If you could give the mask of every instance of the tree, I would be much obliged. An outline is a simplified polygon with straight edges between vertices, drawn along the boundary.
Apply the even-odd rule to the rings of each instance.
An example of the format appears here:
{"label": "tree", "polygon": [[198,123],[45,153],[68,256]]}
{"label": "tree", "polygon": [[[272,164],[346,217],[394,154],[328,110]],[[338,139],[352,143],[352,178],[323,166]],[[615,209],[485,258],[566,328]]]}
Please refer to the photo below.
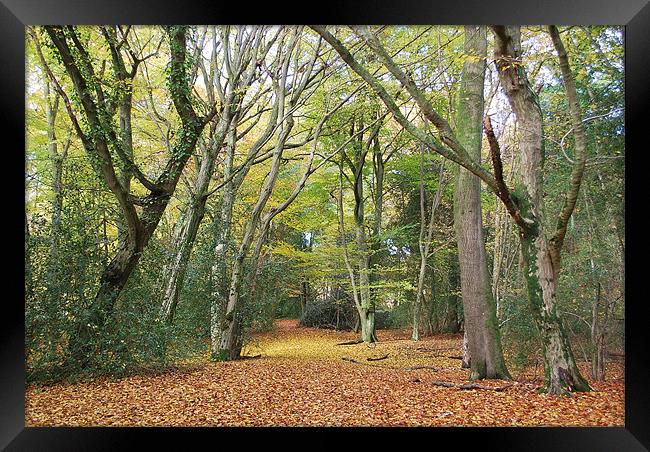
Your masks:
{"label": "tree", "polygon": [[446,182],[443,180],[444,172],[444,160],[440,165],[438,177],[438,186],[436,192],[429,210],[429,219],[427,223],[426,219],[425,196],[424,180],[425,176],[424,165],[424,153],[425,147],[422,143],[420,146],[420,179],[419,183],[420,199],[420,230],[418,240],[418,245],[420,253],[420,263],[417,284],[416,298],[413,312],[412,333],[411,338],[414,342],[419,340],[420,311],[423,303],[424,293],[424,287],[426,275],[427,262],[430,257],[430,249],[433,237],[435,214],[440,203]]}
{"label": "tree", "polygon": [[[559,259],[568,221],[574,208],[584,168],[584,155],[576,161],[564,207],[560,213],[554,235],[547,241],[543,229],[544,213],[542,191],[543,139],[541,111],[536,94],[531,88],[520,60],[521,55],[520,32],[519,27],[494,26],[493,30],[495,35],[495,55],[501,81],[519,124],[519,138],[522,167],[522,184],[516,187],[516,192],[511,195],[500,172],[500,151],[488,120],[486,122],[486,130],[501,194],[512,200],[516,207],[515,213],[518,226],[529,300],[543,345],[545,366],[546,392],[553,394],[562,394],[568,391],[587,391],[591,389],[577,368],[570,345],[557,312],[555,297],[560,264]],[[578,112],[572,111],[572,117],[580,123]],[[565,84],[572,83],[564,73]]]}
{"label": "tree", "polygon": [[[464,321],[469,355],[470,379],[494,378],[511,379],[503,357],[496,315],[496,309],[490,288],[491,284],[487,266],[487,259],[483,234],[479,178],[461,166],[458,170],[454,201],[454,219],[459,255],[461,287],[464,311]],[[465,148],[473,161],[480,162],[482,128],[485,61],[487,46],[487,29],[481,26],[465,26],[465,48],[466,60],[463,65],[463,70],[458,98],[457,123],[456,131],[459,144]]]}
{"label": "tree", "polygon": [[[208,105],[216,105],[218,96],[221,114],[217,122],[212,122],[209,132],[208,142],[202,146],[202,156],[194,184],[191,191],[191,199],[179,222],[174,242],[175,247],[163,277],[164,284],[161,307],[161,317],[169,324],[172,320],[190,255],[199,226],[204,216],[209,186],[212,179],[216,159],[221,150],[235,119],[244,111],[249,110],[258,98],[258,95],[244,101],[246,93],[259,76],[256,65],[257,61],[264,58],[270,47],[264,40],[264,30],[258,26],[246,31],[243,27],[238,30],[234,45],[230,44],[231,36],[229,28],[223,31],[220,42],[224,50],[223,59],[228,58],[227,62],[218,63],[216,48],[212,52],[211,68],[224,66],[228,68],[224,90],[217,80],[221,75],[210,74],[205,68],[202,55],[199,63],[205,80]],[[246,38],[240,37],[246,32]],[[254,148],[257,152],[259,146]]]}
{"label": "tree", "polygon": [[[215,109],[203,117],[199,117],[192,104],[186,60],[186,27],[167,27],[170,50],[168,88],[181,122],[171,156],[162,172],[155,181],[150,180],[136,165],[129,156],[132,152],[132,131],[127,122],[120,121],[119,134],[107,101],[124,102],[130,96],[122,96],[122,90],[117,89],[117,99],[109,99],[98,78],[88,50],[81,41],[76,27],[44,26],[46,31],[74,87],[80,106],[75,106],[57,82],[57,90],[63,99],[72,124],[87,153],[92,160],[98,160],[102,178],[119,203],[122,219],[127,228],[124,238],[113,258],[102,274],[99,288],[93,302],[77,322],[77,331],[71,338],[69,349],[71,359],[82,367],[86,366],[93,354],[94,340],[109,319],[118,296],[135,268],[143,250],[151,238],[174,191],[186,162],[194,150],[199,136],[208,121],[216,114]],[[119,156],[119,161],[126,166],[149,192],[146,196],[133,196],[124,180],[120,180],[115,170],[116,163],[111,150]],[[110,34],[106,32],[105,37],[111,53],[117,78],[122,70],[121,54]],[[130,72],[135,73],[143,58],[133,56],[134,60]],[[80,108],[83,115],[83,122],[78,119],[75,108]],[[140,214],[135,206],[142,208]]]}
{"label": "tree", "polygon": [[[271,167],[270,171],[266,178],[259,197],[253,208],[245,228],[243,237],[233,263],[225,313],[220,326],[220,340],[218,350],[212,350],[213,359],[226,360],[238,359],[243,345],[243,328],[241,289],[244,267],[244,261],[247,257],[264,208],[272,193],[282,160],[282,154],[288,137],[294,125],[293,117],[302,93],[315,76],[313,72],[318,51],[314,52],[310,60],[301,68],[299,77],[296,71],[292,76],[291,83],[288,84],[288,73],[293,53],[297,46],[302,28],[287,28],[279,44],[278,67],[278,74],[273,80],[274,90],[278,105],[278,118],[276,142],[273,149]],[[288,39],[288,45],[284,46],[284,39]]]}

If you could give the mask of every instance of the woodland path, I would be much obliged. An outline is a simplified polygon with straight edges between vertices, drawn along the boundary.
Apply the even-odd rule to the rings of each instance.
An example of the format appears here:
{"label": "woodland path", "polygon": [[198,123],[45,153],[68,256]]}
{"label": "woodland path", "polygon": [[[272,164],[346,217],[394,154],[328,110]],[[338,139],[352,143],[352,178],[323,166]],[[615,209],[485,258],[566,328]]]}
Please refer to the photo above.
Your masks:
{"label": "woodland path", "polygon": [[[501,391],[438,386],[433,382],[467,383],[467,371],[460,368],[460,361],[452,356],[459,355],[462,337],[458,335],[439,335],[412,342],[409,330],[379,330],[379,344],[335,345],[356,339],[355,333],[297,327],[297,321],[283,320],[277,322],[274,331],[256,334],[244,351],[244,355],[260,357],[231,362],[212,363],[205,358],[202,362],[160,374],[135,376],[114,380],[101,379],[86,383],[28,386],[26,396],[26,426],[200,426],[209,425],[232,426],[537,426],[624,426],[624,370],[622,364],[608,364],[608,382],[592,382],[595,391],[561,398],[536,393],[542,382],[539,375],[534,379],[533,371],[514,373],[515,383]],[[503,388],[508,381],[483,381],[480,385],[492,388]],[[580,367],[587,376],[587,368]]]}

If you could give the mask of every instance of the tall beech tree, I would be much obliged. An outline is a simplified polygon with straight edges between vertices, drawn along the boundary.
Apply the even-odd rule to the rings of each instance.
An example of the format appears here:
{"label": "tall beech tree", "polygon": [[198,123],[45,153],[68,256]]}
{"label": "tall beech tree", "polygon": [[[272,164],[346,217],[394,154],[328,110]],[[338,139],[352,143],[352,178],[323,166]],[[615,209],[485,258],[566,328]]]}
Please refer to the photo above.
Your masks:
{"label": "tall beech tree", "polygon": [[[228,26],[222,31],[219,41],[223,56],[217,54],[216,39],[217,30],[213,27],[213,48],[210,65],[211,71],[206,70],[202,57],[199,63],[205,83],[208,105],[221,105],[219,120],[211,122],[207,143],[202,146],[200,164],[191,192],[191,199],[179,222],[174,242],[174,248],[171,259],[165,269],[161,308],[161,316],[168,324],[172,320],[190,255],[199,227],[205,213],[209,185],[212,180],[216,159],[220,152],[235,118],[243,111],[248,111],[259,98],[254,94],[244,101],[246,93],[259,76],[257,65],[259,60],[264,59],[274,39],[265,40],[265,31],[263,27],[240,27],[233,34]],[[225,84],[218,79],[223,75],[213,73],[220,67],[227,67]],[[219,62],[221,58],[229,61]],[[259,95],[265,90],[259,89]]]}
{"label": "tall beech tree", "polygon": [[[488,270],[483,231],[480,191],[480,179],[461,166],[458,170],[454,196],[454,223],[458,248],[461,288],[463,305],[466,343],[469,354],[470,379],[493,378],[510,379],[503,356],[494,300],[491,294],[491,282]],[[464,26],[464,52],[466,56],[463,66],[458,101],[456,128],[459,144],[463,146],[474,161],[480,162],[481,155],[482,120],[484,108],[484,101],[483,97],[487,48],[487,28],[483,26]]]}
{"label": "tall beech tree", "polygon": [[576,139],[576,157],[564,205],[559,214],[555,230],[550,239],[545,238],[544,225],[543,184],[542,169],[544,156],[542,116],[536,93],[532,90],[521,61],[520,27],[492,26],[495,37],[495,57],[501,83],[519,123],[518,133],[522,171],[522,181],[511,194],[503,179],[500,158],[500,150],[488,117],[484,123],[501,196],[512,200],[518,226],[529,301],[542,342],[545,366],[546,391],[553,394],[560,394],[570,391],[587,391],[591,389],[577,367],[570,344],[562,326],[562,321],[557,312],[556,294],[560,267],[560,255],[569,219],[574,209],[584,171],[585,153],[582,123],[574,84],[567,57],[555,27],[550,27],[549,31],[554,42],[558,55]]}
{"label": "tall beech tree", "polygon": [[[295,123],[294,116],[301,103],[301,96],[323,69],[315,66],[320,50],[320,39],[315,50],[305,62],[299,63],[299,42],[303,31],[302,27],[288,27],[283,30],[283,34],[278,45],[278,69],[273,78],[274,94],[277,98],[278,118],[276,137],[271,156],[271,168],[265,179],[260,195],[253,208],[245,227],[243,236],[235,256],[230,275],[228,297],[223,318],[220,323],[218,349],[212,349],[212,358],[220,360],[231,360],[239,358],[243,344],[243,319],[241,290],[244,277],[244,261],[248,256],[264,209],[271,196],[278,176],[284,150]],[[290,63],[294,63],[292,72],[289,78]],[[216,344],[216,337],[212,340]]]}

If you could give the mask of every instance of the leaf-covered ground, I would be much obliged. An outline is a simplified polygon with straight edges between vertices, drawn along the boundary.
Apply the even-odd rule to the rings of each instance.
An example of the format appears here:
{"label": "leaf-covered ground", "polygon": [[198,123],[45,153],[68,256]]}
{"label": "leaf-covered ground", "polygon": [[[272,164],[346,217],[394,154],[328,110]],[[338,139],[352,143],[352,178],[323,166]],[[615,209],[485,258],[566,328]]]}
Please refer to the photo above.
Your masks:
{"label": "leaf-covered ground", "polygon": [[[592,382],[595,392],[575,394],[569,398],[536,394],[541,381],[533,379],[533,372],[517,374],[513,385],[501,391],[435,386],[433,381],[467,384],[468,371],[460,368],[460,361],[454,357],[460,354],[461,338],[457,335],[427,337],[412,343],[407,330],[379,331],[379,343],[372,347],[365,344],[335,345],[356,339],[355,333],[301,328],[297,328],[295,321],[280,321],[276,331],[256,335],[243,352],[249,356],[262,355],[254,359],[219,363],[204,362],[193,367],[155,375],[129,377],[115,381],[103,380],[72,385],[28,386],[26,396],[26,426],[33,426],[357,426],[624,426],[624,370],[622,364],[608,363],[606,383]],[[481,386],[504,387],[508,381],[480,381]]]}

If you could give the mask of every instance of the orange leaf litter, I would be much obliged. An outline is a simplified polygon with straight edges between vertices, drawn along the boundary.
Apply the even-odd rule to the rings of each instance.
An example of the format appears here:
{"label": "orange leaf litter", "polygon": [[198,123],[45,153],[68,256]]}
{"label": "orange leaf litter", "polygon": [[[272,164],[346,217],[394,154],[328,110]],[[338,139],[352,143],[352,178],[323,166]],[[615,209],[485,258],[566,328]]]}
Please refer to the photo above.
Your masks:
{"label": "orange leaf litter", "polygon": [[[574,394],[570,397],[556,397],[536,393],[543,381],[524,373],[515,376],[515,384],[501,392],[489,390],[464,390],[433,385],[432,381],[467,383],[468,371],[460,368],[460,360],[448,357],[460,354],[461,335],[439,335],[412,342],[409,330],[380,330],[378,344],[335,345],[356,338],[354,333],[297,327],[296,321],[278,321],[276,330],[256,335],[242,353],[249,356],[262,355],[255,359],[215,363],[206,358],[193,366],[156,375],[133,376],[117,380],[101,379],[86,383],[27,386],[26,394],[26,426],[624,426],[624,369],[621,363],[608,363],[606,382],[591,382],[594,392]],[[507,382],[498,380],[484,380],[480,385],[492,387],[504,386]],[[588,376],[588,367],[580,365],[584,376]],[[386,356],[385,360],[369,361]]]}

